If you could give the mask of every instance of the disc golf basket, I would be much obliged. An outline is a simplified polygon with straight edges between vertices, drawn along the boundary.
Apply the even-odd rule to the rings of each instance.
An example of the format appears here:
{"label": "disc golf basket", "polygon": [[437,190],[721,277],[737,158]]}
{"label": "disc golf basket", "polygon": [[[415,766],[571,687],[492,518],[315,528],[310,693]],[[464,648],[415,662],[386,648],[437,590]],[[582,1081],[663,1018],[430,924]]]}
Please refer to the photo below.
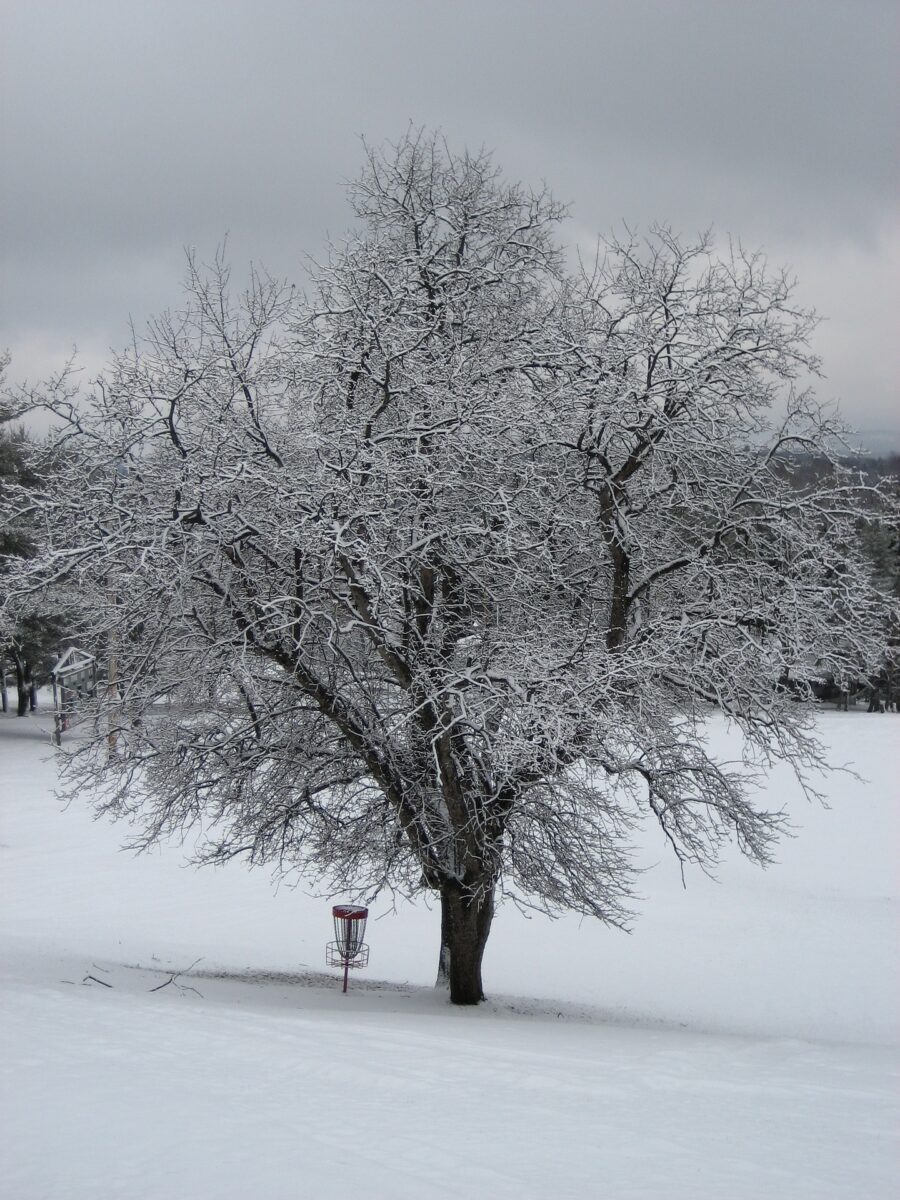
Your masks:
{"label": "disc golf basket", "polygon": [[332,908],[335,936],[335,940],[326,946],[326,965],[343,968],[343,992],[347,993],[349,969],[365,967],[368,963],[369,948],[363,941],[367,920],[368,908],[350,905],[337,905]]}

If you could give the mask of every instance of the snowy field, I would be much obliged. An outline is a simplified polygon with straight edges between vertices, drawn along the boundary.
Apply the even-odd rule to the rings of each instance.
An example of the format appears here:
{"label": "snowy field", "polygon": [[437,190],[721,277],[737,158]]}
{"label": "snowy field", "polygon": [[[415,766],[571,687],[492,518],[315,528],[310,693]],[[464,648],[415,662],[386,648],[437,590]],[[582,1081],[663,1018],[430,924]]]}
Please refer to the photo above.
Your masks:
{"label": "snowy field", "polygon": [[127,829],[92,821],[86,806],[59,810],[45,719],[0,717],[0,901],[2,905],[0,1030],[0,1195],[6,1200],[108,1197],[114,1200],[328,1200],[332,1197],[497,1200],[800,1200],[887,1200],[900,1194],[897,871],[900,716],[825,713],[821,725],[837,761],[854,761],[868,779],[829,778],[830,811],[808,806],[786,774],[770,780],[773,803],[788,805],[798,836],[782,845],[779,865],[766,872],[731,858],[714,881],[693,873],[685,890],[658,837],[647,832],[639,918],[630,937],[574,918],[553,922],[502,907],[485,958],[488,1005],[456,1011],[431,990],[439,915],[421,906],[374,905],[368,933],[372,961],[344,997],[322,961],[331,932],[329,904],[239,866],[195,872],[178,846],[136,858],[119,850]]}

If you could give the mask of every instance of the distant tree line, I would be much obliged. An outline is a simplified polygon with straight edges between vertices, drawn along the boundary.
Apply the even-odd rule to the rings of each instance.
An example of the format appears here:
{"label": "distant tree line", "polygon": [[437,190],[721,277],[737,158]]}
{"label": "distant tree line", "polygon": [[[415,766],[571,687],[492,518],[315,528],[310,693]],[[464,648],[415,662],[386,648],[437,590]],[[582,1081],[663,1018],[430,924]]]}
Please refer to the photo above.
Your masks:
{"label": "distant tree line", "polygon": [[[53,665],[63,648],[66,632],[62,601],[51,610],[44,606],[20,613],[15,623],[0,631],[0,698],[4,713],[9,709],[8,686],[15,685],[17,713],[21,716],[35,709],[37,689],[48,682]],[[787,687],[808,686],[817,699],[844,707],[863,699],[873,708],[897,706],[900,689],[900,616],[886,625],[883,660],[877,664],[860,663],[857,675],[842,680],[829,673],[819,676],[813,671],[784,678]],[[874,514],[857,522],[859,545],[871,563],[872,575],[880,589],[900,602],[900,528]],[[29,490],[38,487],[42,477],[30,463],[30,452],[38,449],[23,426],[0,422],[0,493],[13,486]],[[881,455],[855,453],[839,456],[838,463],[850,483],[857,481],[867,486],[893,478],[895,494],[900,495],[900,452]],[[817,485],[834,471],[834,462],[822,455],[786,453],[781,456],[784,475],[799,491]],[[0,588],[5,566],[11,559],[32,557],[41,534],[34,523],[24,519],[0,531]]]}

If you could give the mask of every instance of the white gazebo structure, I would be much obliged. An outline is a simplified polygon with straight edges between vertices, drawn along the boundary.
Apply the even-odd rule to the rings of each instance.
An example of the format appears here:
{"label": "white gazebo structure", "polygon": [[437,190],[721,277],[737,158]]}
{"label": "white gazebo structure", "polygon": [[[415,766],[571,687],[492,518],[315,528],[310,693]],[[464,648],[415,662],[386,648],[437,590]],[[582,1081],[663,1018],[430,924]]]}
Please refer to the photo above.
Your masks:
{"label": "white gazebo structure", "polygon": [[76,698],[95,694],[97,681],[97,661],[95,656],[77,647],[69,647],[59,657],[51,671],[53,693],[55,724],[55,741],[58,746],[61,742],[62,733],[68,729]]}

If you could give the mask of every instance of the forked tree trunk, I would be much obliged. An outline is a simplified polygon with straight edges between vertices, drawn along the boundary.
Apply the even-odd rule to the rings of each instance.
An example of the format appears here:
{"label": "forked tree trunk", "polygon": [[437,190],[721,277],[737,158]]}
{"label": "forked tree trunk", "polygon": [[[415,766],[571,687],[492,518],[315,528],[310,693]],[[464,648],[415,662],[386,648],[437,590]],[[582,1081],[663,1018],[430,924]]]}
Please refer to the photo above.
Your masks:
{"label": "forked tree trunk", "polygon": [[475,1005],[484,999],[481,970],[483,956],[494,913],[493,890],[475,900],[468,896],[459,885],[448,885],[441,889],[441,947],[438,969],[437,986],[449,986],[451,1003],[462,1005]]}

